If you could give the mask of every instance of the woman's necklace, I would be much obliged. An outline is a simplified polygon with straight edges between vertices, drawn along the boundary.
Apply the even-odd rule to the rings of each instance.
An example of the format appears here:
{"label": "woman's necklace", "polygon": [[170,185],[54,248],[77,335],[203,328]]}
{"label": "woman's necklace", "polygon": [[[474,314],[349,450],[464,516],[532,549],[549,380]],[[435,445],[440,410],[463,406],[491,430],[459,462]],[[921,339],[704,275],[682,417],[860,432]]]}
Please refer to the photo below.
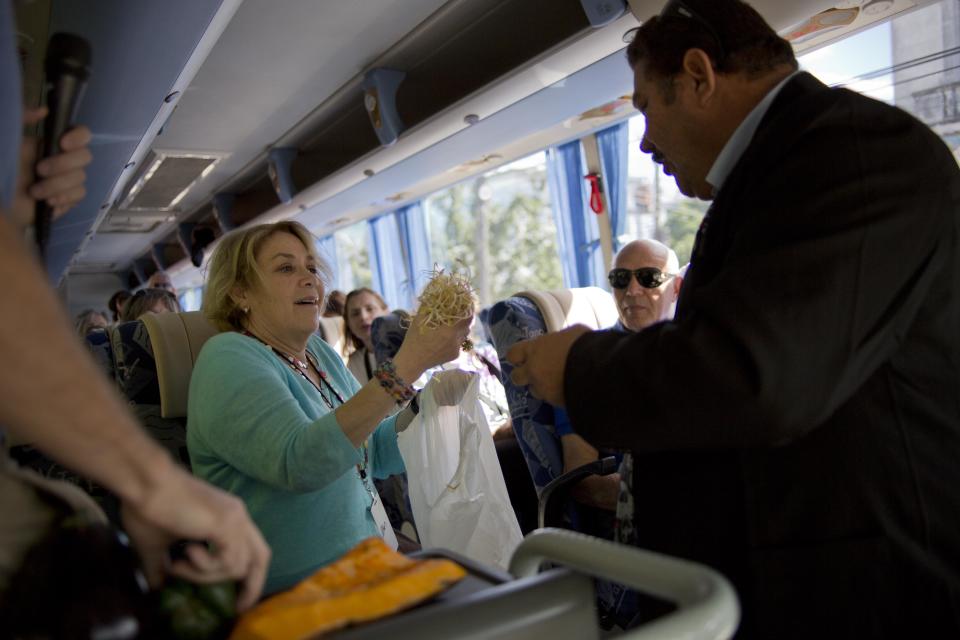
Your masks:
{"label": "woman's necklace", "polygon": [[[302,376],[312,387],[316,389],[323,401],[331,411],[335,408],[334,401],[323,392],[322,387],[326,386],[334,398],[342,405],[345,401],[329,380],[325,371],[320,368],[317,360],[310,351],[305,351],[307,363],[292,355],[285,353],[248,331],[244,331],[243,334],[258,341],[270,349],[290,366],[291,370]],[[368,444],[366,440],[359,446],[362,451],[362,460],[355,466],[361,484],[371,497],[371,510],[375,507],[380,499],[367,471],[369,465],[368,452]],[[319,385],[307,375],[310,365],[314,367],[321,381]],[[385,511],[382,517],[386,518]]]}
{"label": "woman's necklace", "polygon": [[299,359],[296,356],[284,354],[278,350],[273,349],[282,356],[286,358],[290,363],[295,365],[299,369],[303,371],[309,371],[309,363]]}
{"label": "woman's necklace", "polygon": [[[335,406],[332,399],[325,394],[321,387],[325,385],[341,406],[345,401],[329,380],[325,371],[320,368],[317,360],[310,351],[305,351],[307,363],[292,355],[285,353],[248,331],[243,331],[243,334],[256,340],[272,350],[280,358],[290,365],[291,370],[297,372],[315,388],[328,408],[333,410]],[[370,482],[367,470],[369,462],[367,440],[361,444],[363,459],[355,466],[362,485],[371,495],[372,505],[380,498]],[[307,374],[309,370],[309,366],[313,366],[321,381],[320,385],[316,384]]]}
{"label": "woman's necklace", "polygon": [[[321,369],[317,360],[310,351],[305,351],[307,363],[290,354],[285,353],[248,331],[243,331],[244,335],[255,339],[269,348],[280,358],[289,364],[291,369],[300,375],[312,386],[316,389],[323,401],[329,409],[333,410],[335,406],[333,399],[334,397],[340,405],[344,403],[344,399],[332,385],[325,371]],[[308,376],[309,368],[312,365],[321,381],[319,385]],[[333,397],[328,396],[323,390],[324,385]]]}

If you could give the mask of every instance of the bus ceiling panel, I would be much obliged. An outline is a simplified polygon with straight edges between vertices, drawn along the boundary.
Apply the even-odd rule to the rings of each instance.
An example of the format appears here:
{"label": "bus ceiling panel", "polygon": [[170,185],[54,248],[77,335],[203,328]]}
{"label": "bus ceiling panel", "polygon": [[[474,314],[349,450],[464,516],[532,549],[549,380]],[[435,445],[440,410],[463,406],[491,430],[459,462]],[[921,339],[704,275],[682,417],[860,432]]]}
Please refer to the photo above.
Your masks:
{"label": "bus ceiling panel", "polygon": [[221,6],[222,0],[168,0],[164,2],[131,2],[124,0],[100,0],[92,3],[56,0],[52,4],[50,30],[76,33],[91,42],[93,53],[90,78],[76,120],[87,125],[94,135],[91,147],[95,158],[87,170],[87,196],[69,215],[54,224],[46,267],[51,280],[57,282],[63,276],[74,254],[88,238],[90,230],[101,215],[101,207],[164,103],[164,99],[175,83]]}
{"label": "bus ceiling panel", "polygon": [[807,20],[818,13],[828,10],[839,4],[842,0],[793,0],[787,3],[780,0],[756,0],[751,3],[770,25],[775,29],[781,32]]}
{"label": "bus ceiling panel", "polygon": [[[749,0],[749,4],[755,8],[771,26],[780,31],[802,22],[816,14],[829,9],[841,2],[840,0]],[[639,22],[646,20],[655,15],[666,5],[665,0],[627,0],[631,11]]]}
{"label": "bus ceiling panel", "polygon": [[[796,0],[789,2],[781,0],[749,0],[750,4],[784,37],[790,41],[798,54],[808,52],[864,30],[894,17],[941,0]],[[627,0],[632,12],[640,22],[658,13],[666,3],[662,0]]]}

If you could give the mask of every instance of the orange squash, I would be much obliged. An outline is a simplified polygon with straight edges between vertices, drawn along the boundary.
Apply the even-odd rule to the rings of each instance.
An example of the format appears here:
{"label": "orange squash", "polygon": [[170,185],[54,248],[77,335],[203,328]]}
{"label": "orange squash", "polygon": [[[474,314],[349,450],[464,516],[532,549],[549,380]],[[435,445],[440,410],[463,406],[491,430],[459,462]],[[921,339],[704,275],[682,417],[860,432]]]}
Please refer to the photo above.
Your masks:
{"label": "orange squash", "polygon": [[370,538],[363,541],[337,561],[321,569],[291,589],[268,599],[243,615],[235,627],[230,640],[297,640],[316,637],[324,633],[349,625],[373,620],[410,607],[432,596],[465,576],[465,570],[451,561],[443,559],[414,560],[392,550],[379,538]]}

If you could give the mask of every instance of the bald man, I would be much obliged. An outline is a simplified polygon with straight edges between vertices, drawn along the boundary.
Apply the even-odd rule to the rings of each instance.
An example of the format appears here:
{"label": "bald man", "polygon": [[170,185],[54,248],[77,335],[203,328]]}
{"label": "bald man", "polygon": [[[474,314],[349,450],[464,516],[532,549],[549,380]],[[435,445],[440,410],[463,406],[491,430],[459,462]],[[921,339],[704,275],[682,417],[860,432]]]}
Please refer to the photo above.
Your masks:
{"label": "bald man", "polygon": [[652,239],[640,239],[626,244],[616,256],[613,268],[608,275],[622,325],[625,330],[636,332],[656,322],[672,318],[682,282],[677,254],[664,244]]}
{"label": "bald man", "polygon": [[[682,283],[678,259],[674,251],[662,243],[652,239],[641,239],[629,242],[621,248],[614,260],[614,267],[608,275],[620,319],[618,329],[635,332],[660,321],[671,319]],[[599,459],[599,451],[574,432],[565,412],[559,409],[556,413],[556,429],[561,441],[565,472]],[[573,489],[572,495],[578,502],[609,510],[616,510],[620,477],[618,473],[607,476],[594,476],[586,478]]]}

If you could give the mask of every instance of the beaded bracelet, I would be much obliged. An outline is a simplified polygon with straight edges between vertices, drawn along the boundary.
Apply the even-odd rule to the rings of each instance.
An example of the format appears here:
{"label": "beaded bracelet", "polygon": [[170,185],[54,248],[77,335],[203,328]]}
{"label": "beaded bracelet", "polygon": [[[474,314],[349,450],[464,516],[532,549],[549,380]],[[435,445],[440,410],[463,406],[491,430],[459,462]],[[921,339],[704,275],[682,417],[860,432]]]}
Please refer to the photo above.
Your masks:
{"label": "beaded bracelet", "polygon": [[380,363],[374,371],[374,375],[384,390],[389,393],[398,405],[405,404],[414,396],[415,392],[413,388],[402,380],[397,373],[392,360],[386,360]]}

